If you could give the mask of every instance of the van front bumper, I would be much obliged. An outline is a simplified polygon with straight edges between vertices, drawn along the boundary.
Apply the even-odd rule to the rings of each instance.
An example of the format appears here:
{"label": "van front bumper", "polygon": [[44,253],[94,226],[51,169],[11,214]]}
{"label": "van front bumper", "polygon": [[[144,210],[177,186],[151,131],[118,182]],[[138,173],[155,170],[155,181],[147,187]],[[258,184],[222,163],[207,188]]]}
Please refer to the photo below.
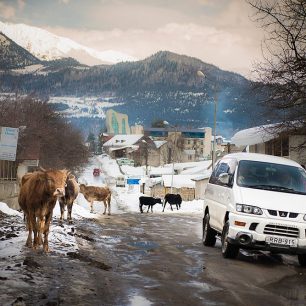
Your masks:
{"label": "van front bumper", "polygon": [[[289,220],[276,219],[240,214],[230,214],[229,219],[230,226],[228,234],[228,242],[237,245],[241,248],[248,249],[271,251],[271,252],[287,254],[306,254],[306,238],[305,234],[306,228],[306,222],[293,222]],[[292,246],[287,245],[270,243],[266,242],[267,237],[283,238],[296,239],[296,245]]]}

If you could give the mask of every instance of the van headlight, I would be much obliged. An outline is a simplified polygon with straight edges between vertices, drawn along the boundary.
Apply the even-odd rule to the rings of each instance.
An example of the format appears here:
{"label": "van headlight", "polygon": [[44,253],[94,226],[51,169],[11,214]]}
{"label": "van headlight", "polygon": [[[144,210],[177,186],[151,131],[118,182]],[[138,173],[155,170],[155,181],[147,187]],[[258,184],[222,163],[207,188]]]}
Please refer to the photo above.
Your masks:
{"label": "van headlight", "polygon": [[237,202],[236,207],[236,211],[239,212],[245,213],[249,214],[262,215],[263,213],[261,209],[261,208],[254,206],[242,204],[238,204]]}

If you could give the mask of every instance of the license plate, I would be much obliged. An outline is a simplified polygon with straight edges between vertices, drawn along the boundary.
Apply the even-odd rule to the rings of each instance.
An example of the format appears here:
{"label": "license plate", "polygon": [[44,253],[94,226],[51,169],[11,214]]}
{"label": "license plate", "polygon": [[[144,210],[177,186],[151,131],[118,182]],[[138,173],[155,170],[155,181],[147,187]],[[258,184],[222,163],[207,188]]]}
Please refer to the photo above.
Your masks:
{"label": "license plate", "polygon": [[280,237],[272,236],[267,236],[265,240],[267,241],[265,242],[269,244],[280,245],[293,247],[297,247],[297,239],[293,238]]}

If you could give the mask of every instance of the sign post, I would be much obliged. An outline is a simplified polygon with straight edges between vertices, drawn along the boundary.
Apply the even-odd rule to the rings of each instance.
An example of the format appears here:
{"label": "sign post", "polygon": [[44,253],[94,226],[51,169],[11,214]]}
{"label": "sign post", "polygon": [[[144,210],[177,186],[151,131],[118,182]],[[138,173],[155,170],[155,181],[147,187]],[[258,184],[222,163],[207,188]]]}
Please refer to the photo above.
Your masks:
{"label": "sign post", "polygon": [[135,192],[137,188],[137,191],[141,191],[139,190],[140,186],[140,180],[142,179],[138,178],[127,178],[128,191],[129,190],[131,192]]}
{"label": "sign post", "polygon": [[19,130],[18,128],[4,127],[0,127],[0,160],[15,161],[16,159],[17,144],[18,140]]}

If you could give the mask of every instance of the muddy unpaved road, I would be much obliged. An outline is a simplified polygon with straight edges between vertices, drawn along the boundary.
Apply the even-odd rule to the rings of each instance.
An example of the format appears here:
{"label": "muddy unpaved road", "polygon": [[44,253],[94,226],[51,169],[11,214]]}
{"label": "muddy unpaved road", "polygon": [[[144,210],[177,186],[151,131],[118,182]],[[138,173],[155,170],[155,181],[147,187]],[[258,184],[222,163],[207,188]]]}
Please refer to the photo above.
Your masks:
{"label": "muddy unpaved road", "polygon": [[276,257],[265,255],[252,256],[242,252],[236,260],[224,260],[221,255],[219,241],[215,248],[204,248],[201,243],[201,215],[181,215],[157,213],[120,213],[109,216],[102,216],[98,219],[85,219],[75,220],[73,225],[59,226],[58,221],[54,219],[51,228],[50,247],[54,250],[46,255],[39,251],[35,252],[24,247],[26,233],[21,218],[0,214],[1,229],[0,234],[0,305],[138,305],[272,305],[305,305],[306,283],[305,270],[299,267],[296,259],[290,256]]}

